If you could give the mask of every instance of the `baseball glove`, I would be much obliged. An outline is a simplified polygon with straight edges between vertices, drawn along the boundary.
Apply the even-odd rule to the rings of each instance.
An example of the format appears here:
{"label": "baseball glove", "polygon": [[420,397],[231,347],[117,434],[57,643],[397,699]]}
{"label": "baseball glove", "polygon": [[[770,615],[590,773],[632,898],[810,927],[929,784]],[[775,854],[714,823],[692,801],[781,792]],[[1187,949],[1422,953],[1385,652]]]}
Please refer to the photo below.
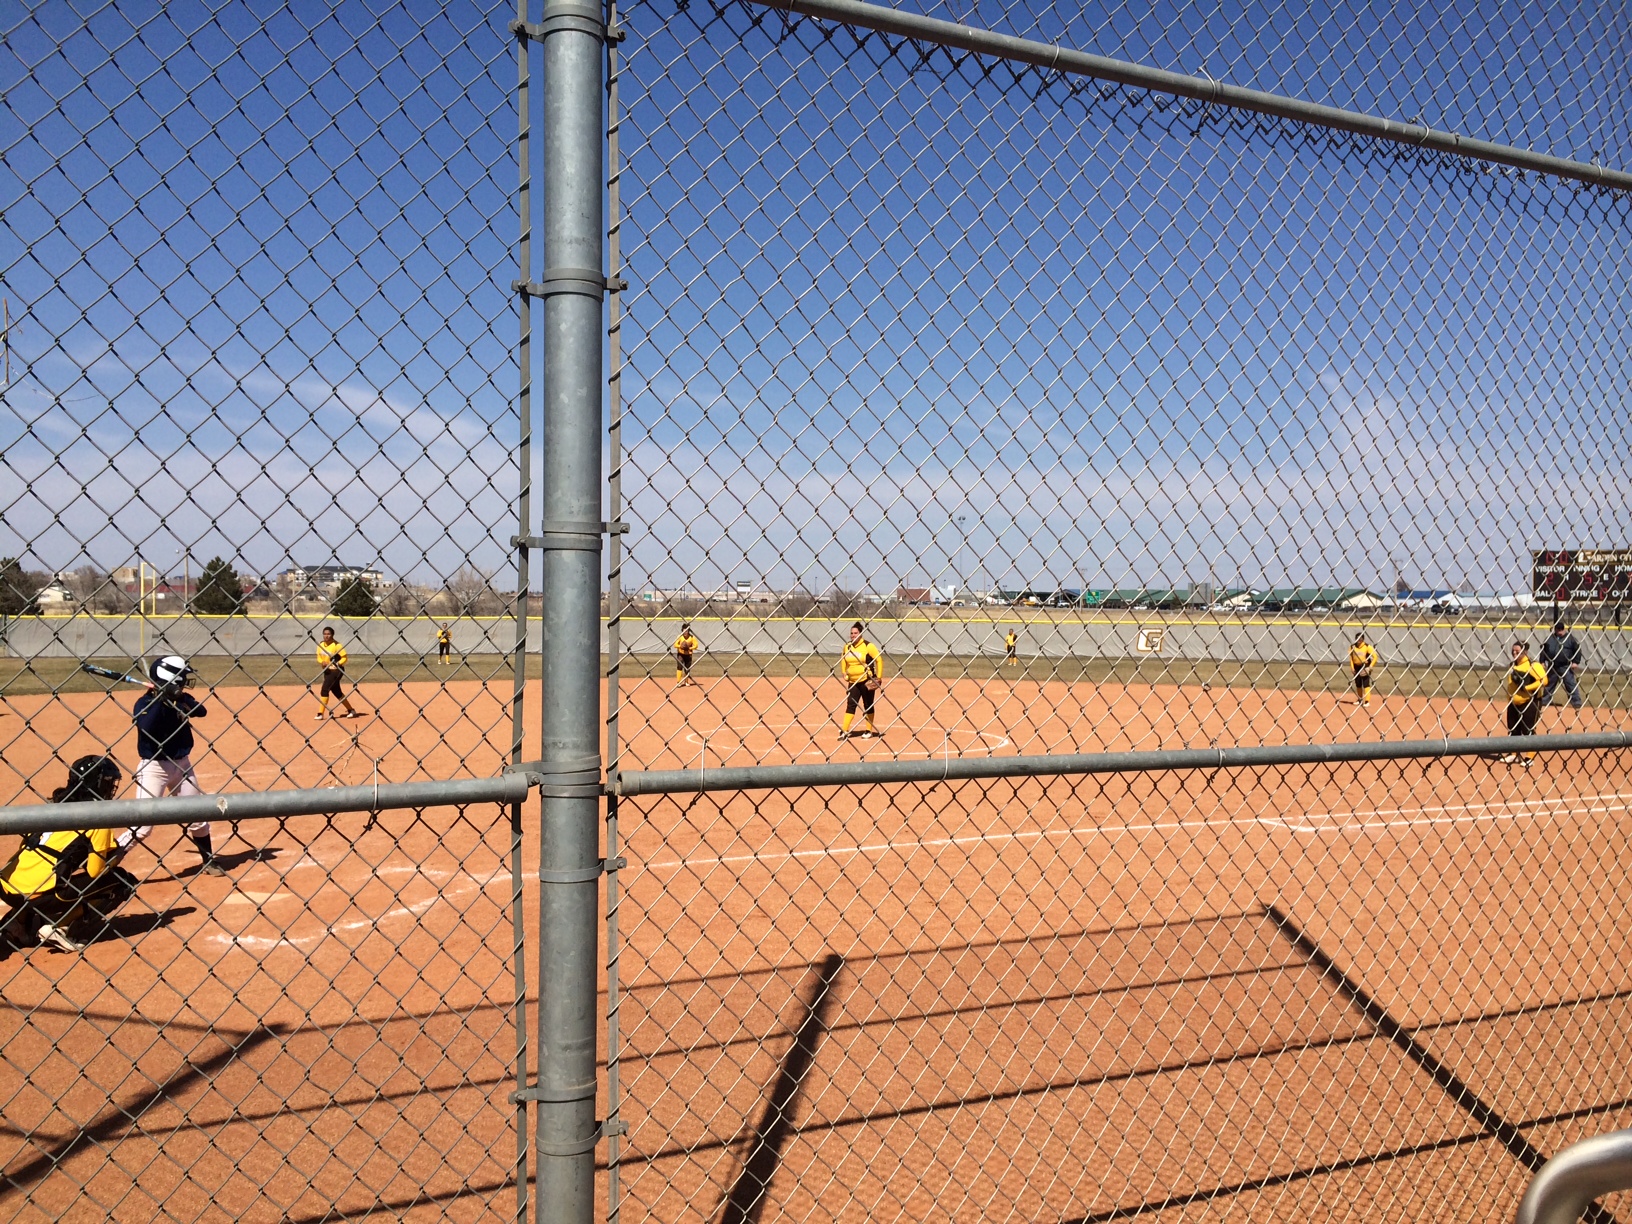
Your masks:
{"label": "baseball glove", "polygon": [[867,688],[871,691],[876,691],[881,687],[882,681],[876,677],[867,681]]}

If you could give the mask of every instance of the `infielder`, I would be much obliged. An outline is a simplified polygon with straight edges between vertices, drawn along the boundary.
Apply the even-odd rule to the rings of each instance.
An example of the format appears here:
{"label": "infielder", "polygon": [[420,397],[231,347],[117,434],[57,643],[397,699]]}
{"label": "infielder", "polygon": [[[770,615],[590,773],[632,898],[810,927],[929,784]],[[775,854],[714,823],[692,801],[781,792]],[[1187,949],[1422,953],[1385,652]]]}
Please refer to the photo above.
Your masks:
{"label": "infielder", "polygon": [[1017,648],[1018,638],[1017,632],[1011,628],[1007,633],[1004,640],[1005,650],[1004,663],[1008,666],[1018,666]]}
{"label": "infielder", "polygon": [[1361,705],[1369,705],[1371,694],[1373,669],[1380,661],[1377,651],[1367,642],[1364,633],[1357,633],[1348,655],[1352,673],[1357,703]]}
{"label": "infielder", "polygon": [[850,730],[856,709],[861,706],[866,724],[866,730],[856,735],[879,736],[874,720],[875,697],[883,678],[882,656],[878,648],[863,637],[863,626],[856,621],[849,629],[849,640],[842,653],[840,663],[841,676],[848,686],[845,712],[839,739],[850,738]]}
{"label": "infielder", "polygon": [[[208,716],[206,707],[185,691],[194,684],[195,673],[184,658],[170,654],[154,660],[149,669],[151,686],[136,699],[133,712],[140,761],[136,774],[137,798],[149,799],[167,796],[195,796],[202,793],[189,758],[194,744],[191,720]],[[201,857],[200,873],[224,876],[225,871],[213,854],[211,827],[208,821],[189,824],[185,830]],[[148,836],[153,826],[143,826],[120,833],[118,843],[122,851]]]}
{"label": "infielder", "polygon": [[[1538,696],[1547,687],[1548,677],[1545,668],[1539,663],[1529,658],[1526,643],[1516,640],[1511,647],[1512,665],[1507,676],[1508,703],[1506,713],[1507,730],[1510,736],[1529,736],[1534,734],[1542,703]],[[1534,758],[1534,753],[1508,753],[1499,758],[1504,762],[1529,766]]]}
{"label": "infielder", "polygon": [[346,712],[345,717],[358,718],[364,716],[354,708],[342,690],[341,683],[348,660],[348,655],[345,646],[336,640],[332,627],[325,625],[321,631],[321,639],[316,648],[316,657],[322,671],[322,679],[319,697],[320,708],[314,719],[321,722],[327,714],[329,697],[333,697],[341,703]]}
{"label": "infielder", "polygon": [[680,634],[674,643],[674,648],[676,663],[676,686],[698,684],[691,674],[695,654],[702,644],[693,632],[689,623],[683,623]]}

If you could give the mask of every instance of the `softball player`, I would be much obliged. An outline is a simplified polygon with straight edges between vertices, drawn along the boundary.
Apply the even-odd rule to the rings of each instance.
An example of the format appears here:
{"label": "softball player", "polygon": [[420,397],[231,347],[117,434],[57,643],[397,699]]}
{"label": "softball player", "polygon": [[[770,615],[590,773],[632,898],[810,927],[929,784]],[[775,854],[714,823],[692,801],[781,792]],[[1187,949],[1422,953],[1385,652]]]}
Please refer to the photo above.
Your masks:
{"label": "softball player", "polygon": [[439,664],[451,665],[451,631],[449,623],[443,623],[436,637],[439,655]]}
{"label": "softball player", "polygon": [[1358,633],[1355,638],[1354,643],[1349,652],[1349,658],[1357,702],[1362,705],[1369,705],[1371,694],[1373,669],[1380,661],[1378,652],[1367,642],[1364,633]]}
{"label": "softball player", "polygon": [[1004,638],[1005,654],[1004,659],[1005,665],[1014,666],[1018,665],[1017,649],[1018,637],[1016,630],[1010,629]]}
{"label": "softball player", "polygon": [[[48,944],[65,951],[82,952],[91,940],[77,937],[71,930],[87,908],[103,920],[134,894],[136,879],[116,865],[120,852],[113,829],[65,830],[24,835],[19,851],[0,870],[0,900],[11,908],[0,927],[30,929],[36,918],[41,919],[32,942]],[[70,765],[68,784],[53,791],[52,803],[94,802],[114,798],[122,777],[118,765],[106,756],[84,756]]]}
{"label": "softball player", "polygon": [[674,644],[676,663],[676,687],[687,684],[694,685],[698,683],[691,675],[695,652],[700,648],[700,641],[694,634],[689,623],[683,623],[680,634]]}
{"label": "softball player", "polygon": [[[195,796],[202,793],[189,758],[194,744],[191,720],[207,716],[207,708],[185,691],[193,685],[195,674],[183,657],[171,655],[156,659],[150,667],[151,687],[137,698],[133,710],[140,761],[136,776],[138,798],[147,799],[169,796]],[[224,876],[225,871],[213,854],[211,827],[208,821],[189,824],[185,830],[201,857],[200,873]],[[146,838],[153,826],[145,826],[124,831],[118,839],[121,850],[127,850],[133,843]]]}
{"label": "softball player", "polygon": [[346,711],[345,717],[358,718],[364,716],[354,709],[342,690],[341,683],[348,660],[348,655],[344,645],[336,641],[332,627],[326,626],[321,630],[321,640],[316,648],[316,657],[322,671],[322,680],[319,698],[320,708],[314,720],[322,721],[327,713],[328,701],[331,696],[340,701]]}
{"label": "softball player", "polygon": [[841,655],[840,674],[848,686],[845,712],[839,739],[848,739],[856,708],[861,706],[867,729],[857,735],[879,736],[874,721],[875,692],[881,687],[883,676],[882,656],[878,648],[864,638],[862,625],[856,621],[849,630],[849,641]]}
{"label": "softball player", "polygon": [[[1529,736],[1534,734],[1542,703],[1537,696],[1547,687],[1548,677],[1544,666],[1529,658],[1527,644],[1516,640],[1511,647],[1512,665],[1507,676],[1508,705],[1506,711],[1506,723],[1509,736]],[[1530,766],[1535,756],[1531,753],[1508,753],[1499,758],[1503,762]]]}

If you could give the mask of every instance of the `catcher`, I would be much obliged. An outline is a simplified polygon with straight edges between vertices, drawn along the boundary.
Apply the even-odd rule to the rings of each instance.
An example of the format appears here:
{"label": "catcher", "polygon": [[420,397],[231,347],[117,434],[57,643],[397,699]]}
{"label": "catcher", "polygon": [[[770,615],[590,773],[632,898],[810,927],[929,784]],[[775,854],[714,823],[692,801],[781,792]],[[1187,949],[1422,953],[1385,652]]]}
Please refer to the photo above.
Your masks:
{"label": "catcher", "polygon": [[1357,704],[1369,706],[1371,695],[1373,669],[1380,661],[1378,653],[1366,640],[1364,632],[1357,634],[1349,652],[1349,661],[1353,677]]}
{"label": "catcher", "polygon": [[861,622],[854,622],[849,630],[849,641],[841,655],[840,672],[848,687],[845,712],[839,739],[850,738],[850,730],[857,707],[861,707],[867,728],[856,735],[879,736],[874,720],[875,699],[883,678],[882,656],[878,648],[864,638]]}
{"label": "catcher", "polygon": [[[136,879],[116,864],[121,854],[114,829],[70,829],[25,835],[17,853],[0,868],[0,900],[10,909],[1,924],[14,944],[36,942],[72,952],[83,951],[114,911],[135,893]],[[53,803],[93,802],[113,799],[120,784],[122,774],[116,763],[104,755],[78,757],[70,766],[67,785],[57,788],[50,797]],[[93,922],[77,933],[74,928],[88,912]],[[9,933],[13,928],[22,934],[21,940]]]}

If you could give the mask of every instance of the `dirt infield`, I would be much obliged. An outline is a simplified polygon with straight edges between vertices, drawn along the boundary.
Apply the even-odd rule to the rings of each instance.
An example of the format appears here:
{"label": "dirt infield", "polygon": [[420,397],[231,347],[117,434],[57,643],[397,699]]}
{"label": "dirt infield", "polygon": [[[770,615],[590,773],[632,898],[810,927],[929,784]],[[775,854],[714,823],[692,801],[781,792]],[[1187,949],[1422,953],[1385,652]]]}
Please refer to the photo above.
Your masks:
{"label": "dirt infield", "polygon": [[[1632,954],[1624,879],[1632,788],[1624,754],[1576,753],[1521,768],[1473,760],[658,797],[622,801],[622,958],[623,1210],[651,1220],[1028,1219],[1486,1219],[1510,1216],[1535,1153],[1632,1121]],[[131,861],[144,884],[113,930],[81,957],[33,949],[0,961],[6,1067],[0,1218],[487,1218],[514,1202],[509,823],[491,808],[248,823],[225,842],[231,878],[192,875],[192,853],[162,829]],[[838,683],[794,679],[632,684],[621,722],[625,768],[1158,747],[1486,734],[1496,730],[1496,702],[1378,697],[1367,711],[1327,696],[1169,686],[892,679],[883,692],[880,740],[837,741]],[[509,689],[462,682],[358,687],[366,719],[315,723],[305,689],[217,689],[197,766],[210,791],[491,774],[509,754]],[[14,701],[2,786],[21,799],[61,774],[59,762],[109,742],[129,757],[129,705],[88,694]],[[1625,712],[1565,711],[1583,729],[1624,726]],[[536,857],[536,816],[529,811],[526,856]]]}

